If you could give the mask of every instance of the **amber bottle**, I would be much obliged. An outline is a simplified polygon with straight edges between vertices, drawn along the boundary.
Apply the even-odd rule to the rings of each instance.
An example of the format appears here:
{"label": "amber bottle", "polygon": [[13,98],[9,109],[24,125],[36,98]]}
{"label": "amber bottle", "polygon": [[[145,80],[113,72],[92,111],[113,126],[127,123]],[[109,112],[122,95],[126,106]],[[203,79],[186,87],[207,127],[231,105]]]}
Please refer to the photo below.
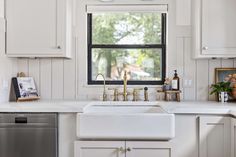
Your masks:
{"label": "amber bottle", "polygon": [[175,74],[174,72],[174,76],[171,83],[172,85],[172,90],[179,90],[180,80],[179,76],[178,78],[177,70],[174,70]]}

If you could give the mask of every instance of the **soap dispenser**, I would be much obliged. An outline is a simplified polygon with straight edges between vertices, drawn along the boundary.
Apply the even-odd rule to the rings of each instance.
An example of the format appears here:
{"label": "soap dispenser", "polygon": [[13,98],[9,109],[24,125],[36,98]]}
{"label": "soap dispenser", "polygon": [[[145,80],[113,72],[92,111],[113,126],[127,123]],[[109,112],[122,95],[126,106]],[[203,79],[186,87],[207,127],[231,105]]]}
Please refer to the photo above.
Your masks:
{"label": "soap dispenser", "polygon": [[177,70],[174,70],[174,76],[171,82],[172,86],[172,90],[179,90],[180,80],[179,76],[178,78]]}

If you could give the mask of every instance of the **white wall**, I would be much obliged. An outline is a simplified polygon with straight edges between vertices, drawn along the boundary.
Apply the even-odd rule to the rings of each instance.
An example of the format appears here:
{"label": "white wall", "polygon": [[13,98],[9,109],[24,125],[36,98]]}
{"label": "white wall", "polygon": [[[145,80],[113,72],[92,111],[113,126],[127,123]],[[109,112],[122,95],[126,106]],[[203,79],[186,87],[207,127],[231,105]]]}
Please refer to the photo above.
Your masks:
{"label": "white wall", "polygon": [[[0,88],[2,80],[8,80],[19,71],[25,72],[28,75],[34,77],[42,99],[98,99],[102,92],[101,86],[87,86],[86,83],[86,65],[87,67],[86,58],[86,53],[85,49],[86,45],[85,41],[85,32],[86,24],[82,23],[86,20],[84,14],[80,15],[80,10],[77,10],[78,17],[77,21],[78,31],[77,33],[78,37],[73,39],[73,46],[72,59],[49,59],[51,58],[43,59],[8,59],[4,53],[4,36],[3,23],[0,22]],[[170,27],[168,31],[169,35],[168,44],[169,44],[168,51],[168,75],[172,77],[172,73],[174,69],[178,69],[183,84],[184,80],[192,80],[192,85],[183,86],[183,98],[186,100],[213,100],[215,96],[209,96],[209,85],[213,83],[214,79],[214,67],[236,67],[236,60],[232,59],[202,60],[191,60],[191,26],[188,26],[190,19],[189,12],[181,11],[183,9],[188,10],[191,0],[159,0],[158,2],[169,4],[169,19],[168,23]],[[156,93],[157,86],[149,86],[151,89],[150,96],[152,100],[157,98]],[[3,17],[3,0],[0,0],[0,18]],[[77,7],[84,11],[83,4],[83,0],[80,1]],[[177,26],[175,23],[184,25],[186,26]],[[181,3],[177,3],[178,7],[176,11],[176,1]],[[86,3],[90,3],[92,0],[87,0]],[[147,2],[154,3],[153,1],[149,1]]]}
{"label": "white wall", "polygon": [[4,0],[0,0],[0,102],[5,101],[9,98],[8,97],[7,93],[9,93],[10,81],[10,79],[17,70],[16,65],[16,59],[8,59],[5,55],[5,51],[4,53],[5,47],[5,29],[4,24],[5,26],[4,19]]}

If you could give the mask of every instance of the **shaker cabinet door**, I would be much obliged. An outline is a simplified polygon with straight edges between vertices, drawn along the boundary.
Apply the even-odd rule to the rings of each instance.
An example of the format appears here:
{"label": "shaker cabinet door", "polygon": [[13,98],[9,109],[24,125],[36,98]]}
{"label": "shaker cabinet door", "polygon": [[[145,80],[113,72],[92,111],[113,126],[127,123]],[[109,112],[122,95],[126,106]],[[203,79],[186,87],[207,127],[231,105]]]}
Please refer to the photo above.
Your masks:
{"label": "shaker cabinet door", "polygon": [[235,17],[236,13],[236,0],[194,0],[192,9],[193,15],[192,26],[193,47],[194,57],[197,58],[215,58],[213,57],[223,58],[236,57],[236,37],[235,39],[236,33],[236,21]]}
{"label": "shaker cabinet door", "polygon": [[236,55],[236,37],[235,39],[236,33],[236,21],[235,17],[236,13],[236,1],[234,0],[202,0],[202,53],[208,55],[232,55],[232,54]]}
{"label": "shaker cabinet door", "polygon": [[231,157],[236,157],[236,119],[234,118],[232,118],[231,121]]}
{"label": "shaker cabinet door", "polygon": [[230,157],[230,117],[212,116],[201,116],[199,119],[199,157]]}
{"label": "shaker cabinet door", "polygon": [[10,57],[65,57],[65,43],[66,38],[65,34],[66,30],[66,13],[67,3],[71,0],[6,0],[5,3],[6,33],[6,54]]}
{"label": "shaker cabinet door", "polygon": [[75,157],[125,157],[125,142],[123,141],[76,141],[75,144]]}
{"label": "shaker cabinet door", "polygon": [[149,141],[147,142],[141,141],[137,141],[131,142],[127,141],[126,144],[126,157],[172,157],[172,147],[171,147],[169,142],[168,141],[164,142],[154,142]]}

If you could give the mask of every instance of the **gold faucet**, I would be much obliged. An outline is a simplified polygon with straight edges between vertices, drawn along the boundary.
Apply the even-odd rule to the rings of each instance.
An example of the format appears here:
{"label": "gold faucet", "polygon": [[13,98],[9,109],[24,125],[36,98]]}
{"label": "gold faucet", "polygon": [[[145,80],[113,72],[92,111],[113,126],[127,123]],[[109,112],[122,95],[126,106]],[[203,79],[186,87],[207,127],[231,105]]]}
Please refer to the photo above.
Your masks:
{"label": "gold faucet", "polygon": [[125,70],[123,78],[123,94],[122,92],[123,97],[123,101],[128,101],[128,97],[127,86],[127,73]]}
{"label": "gold faucet", "polygon": [[96,80],[99,75],[103,77],[103,82],[104,86],[103,93],[103,101],[107,101],[106,87],[106,84],[104,75],[100,73],[98,73],[96,77]]}

